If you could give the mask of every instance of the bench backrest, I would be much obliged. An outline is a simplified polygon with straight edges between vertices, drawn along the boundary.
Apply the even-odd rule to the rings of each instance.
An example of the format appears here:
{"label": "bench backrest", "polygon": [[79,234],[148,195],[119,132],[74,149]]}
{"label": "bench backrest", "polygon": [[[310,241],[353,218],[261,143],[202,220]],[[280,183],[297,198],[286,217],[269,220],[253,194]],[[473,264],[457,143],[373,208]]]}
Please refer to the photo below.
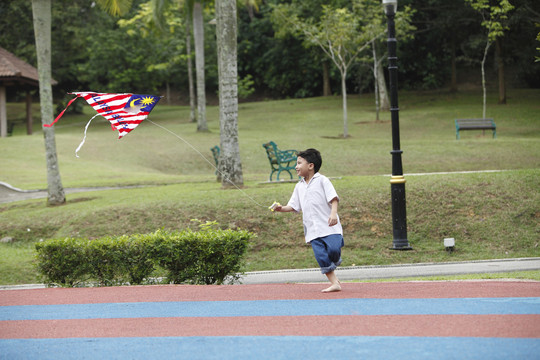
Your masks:
{"label": "bench backrest", "polygon": [[267,153],[267,155],[271,163],[272,164],[276,164],[278,163],[278,159],[277,152],[278,152],[277,145],[272,141],[269,142],[262,145],[265,149]]}
{"label": "bench backrest", "polygon": [[480,127],[484,126],[495,127],[495,124],[492,118],[474,118],[470,119],[455,119],[456,128],[457,127],[463,127],[461,126],[470,127],[476,127],[476,126]]}

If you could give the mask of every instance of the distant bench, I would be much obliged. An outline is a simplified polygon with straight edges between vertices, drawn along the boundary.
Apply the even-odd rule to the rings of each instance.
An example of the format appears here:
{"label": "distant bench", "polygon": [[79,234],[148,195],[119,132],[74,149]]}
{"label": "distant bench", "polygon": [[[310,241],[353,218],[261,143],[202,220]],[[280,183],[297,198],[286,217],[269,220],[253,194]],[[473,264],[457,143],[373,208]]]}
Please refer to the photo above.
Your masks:
{"label": "distant bench", "polygon": [[218,170],[220,153],[220,147],[216,145],[210,149],[213,155],[213,156],[215,163],[216,169],[215,173],[216,175],[218,174]]}
{"label": "distant bench", "polygon": [[465,130],[492,130],[493,138],[496,138],[496,126],[492,118],[474,118],[472,119],[455,119],[456,133],[456,140],[460,140],[460,131]]}

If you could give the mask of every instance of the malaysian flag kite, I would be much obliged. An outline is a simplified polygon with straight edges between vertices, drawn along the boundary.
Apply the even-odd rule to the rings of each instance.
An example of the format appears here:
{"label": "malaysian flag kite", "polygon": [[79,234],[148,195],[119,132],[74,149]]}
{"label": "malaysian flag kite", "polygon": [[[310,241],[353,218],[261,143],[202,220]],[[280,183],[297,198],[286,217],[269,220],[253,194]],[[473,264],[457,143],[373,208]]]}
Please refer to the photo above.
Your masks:
{"label": "malaysian flag kite", "polygon": [[90,119],[85,128],[85,135],[83,140],[77,149],[76,154],[80,149],[86,140],[86,132],[92,119],[99,115],[103,116],[111,123],[112,129],[119,131],[119,139],[124,136],[135,128],[144,120],[148,117],[148,115],[160,99],[160,96],[146,95],[140,95],[128,93],[116,94],[89,92],[74,92],[75,98],[71,100],[66,107],[51,124],[44,124],[45,127],[50,127],[58,121],[67,109],[77,98],[82,97],[97,111],[96,115]]}

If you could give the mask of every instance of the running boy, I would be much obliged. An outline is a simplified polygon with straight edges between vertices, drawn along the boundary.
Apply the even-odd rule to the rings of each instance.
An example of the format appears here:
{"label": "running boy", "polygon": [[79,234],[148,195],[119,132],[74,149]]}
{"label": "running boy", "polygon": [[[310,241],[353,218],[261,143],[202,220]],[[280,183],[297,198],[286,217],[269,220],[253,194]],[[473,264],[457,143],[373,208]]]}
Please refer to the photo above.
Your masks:
{"label": "running boy", "polygon": [[302,212],[305,237],[306,243],[310,243],[322,273],[326,275],[332,285],[321,292],[333,292],[341,290],[341,285],[334,271],[341,262],[341,249],[344,245],[342,226],[337,213],[339,198],[330,180],[319,172],[322,162],[321,153],[315,149],[311,148],[298,153],[296,169],[298,175],[303,178],[297,184],[289,201],[286,206],[279,205],[273,209],[280,212]]}

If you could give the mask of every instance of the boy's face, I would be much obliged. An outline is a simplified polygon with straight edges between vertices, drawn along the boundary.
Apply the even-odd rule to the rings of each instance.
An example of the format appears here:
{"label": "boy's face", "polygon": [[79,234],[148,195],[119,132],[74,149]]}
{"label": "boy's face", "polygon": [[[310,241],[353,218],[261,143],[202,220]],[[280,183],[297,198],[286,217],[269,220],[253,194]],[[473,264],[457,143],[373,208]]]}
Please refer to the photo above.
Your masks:
{"label": "boy's face", "polygon": [[303,158],[299,156],[297,159],[296,169],[297,173],[300,177],[307,177],[310,173],[314,171],[314,165],[313,163],[309,163]]}

